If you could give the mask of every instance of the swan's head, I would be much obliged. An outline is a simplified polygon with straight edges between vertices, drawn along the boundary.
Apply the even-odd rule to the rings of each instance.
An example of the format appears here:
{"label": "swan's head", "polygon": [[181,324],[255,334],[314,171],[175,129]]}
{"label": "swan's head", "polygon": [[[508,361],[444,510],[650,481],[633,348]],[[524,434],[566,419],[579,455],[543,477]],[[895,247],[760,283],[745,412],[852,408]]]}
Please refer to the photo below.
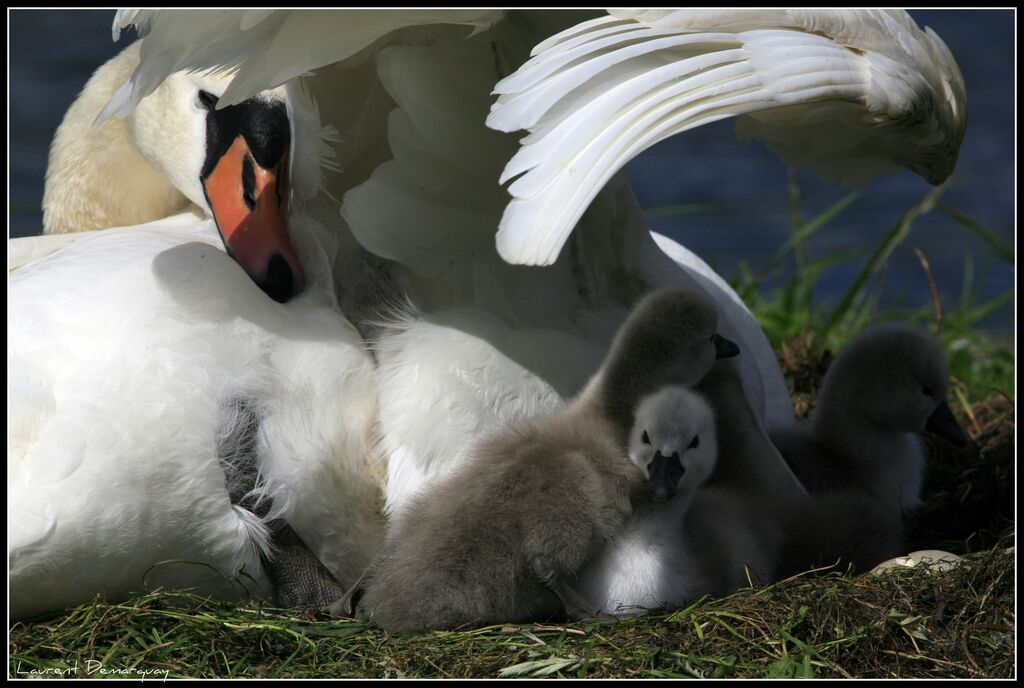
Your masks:
{"label": "swan's head", "polygon": [[629,441],[629,455],[631,460],[646,473],[651,497],[656,501],[667,501],[683,488],[684,482],[694,490],[711,476],[717,460],[717,443],[712,409],[699,395],[683,387],[670,386],[644,398],[637,409]]}
{"label": "swan's head", "polygon": [[830,423],[867,421],[871,426],[887,431],[911,433],[931,432],[959,446],[965,446],[969,440],[953,415],[947,402],[948,384],[948,369],[941,343],[929,333],[906,325],[888,324],[867,329],[855,337],[844,349],[832,364],[823,383],[818,414],[824,414]]}
{"label": "swan's head", "polygon": [[709,300],[696,292],[682,289],[667,289],[650,294],[636,306],[617,336],[610,378],[622,381],[631,380],[630,384],[651,391],[666,385],[694,385],[708,372],[716,359],[734,356],[740,352],[737,345],[717,333],[718,312]]}
{"label": "swan's head", "polygon": [[241,103],[218,109],[217,101],[230,82],[230,77],[222,74],[177,72],[169,77],[154,92],[142,99],[126,120],[132,141],[146,159],[164,173],[174,186],[214,219],[228,252],[271,298],[284,302],[300,288],[302,272],[288,235],[286,205],[289,194],[285,188],[291,132],[283,89],[269,90]]}

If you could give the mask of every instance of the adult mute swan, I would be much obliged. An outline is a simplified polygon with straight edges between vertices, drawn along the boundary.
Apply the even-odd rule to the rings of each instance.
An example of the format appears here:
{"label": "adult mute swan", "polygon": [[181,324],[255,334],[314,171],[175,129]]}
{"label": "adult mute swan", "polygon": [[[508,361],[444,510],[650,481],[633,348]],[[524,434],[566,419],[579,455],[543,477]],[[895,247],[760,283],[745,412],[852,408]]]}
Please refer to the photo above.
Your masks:
{"label": "adult mute swan", "polygon": [[283,186],[291,137],[284,95],[260,94],[229,108],[216,108],[218,97],[231,81],[226,75],[208,72],[172,74],[127,117],[95,123],[104,105],[139,64],[139,46],[136,42],[98,69],[64,117],[52,144],[43,201],[44,232],[59,234],[138,224],[161,219],[193,205],[214,219],[227,249],[261,288],[277,301],[287,300],[301,283],[301,271],[285,227]]}
{"label": "adult mute swan", "polygon": [[[271,551],[268,522],[283,518],[344,587],[355,581],[377,551],[383,532],[381,483],[387,466],[375,449],[376,385],[373,358],[337,307],[332,269],[337,240],[303,211],[303,196],[318,183],[319,159],[314,153],[293,166],[287,191],[248,164],[263,192],[253,215],[269,202],[273,216],[281,215],[282,195],[292,195],[289,247],[305,269],[305,290],[287,306],[270,301],[224,252],[218,223],[199,207],[152,223],[82,234],[76,242],[49,255],[28,254],[10,276],[8,365],[12,371],[8,445],[9,567],[12,615],[21,617],[84,602],[100,592],[112,599],[159,586],[193,586],[220,596],[236,595],[243,589],[226,581],[231,575],[260,595],[269,592],[270,581],[261,559]],[[228,82],[208,75],[176,75],[153,94],[161,107],[144,100],[131,126],[80,129],[83,110],[73,108],[55,143],[50,181],[68,178],[71,153],[106,143],[105,154],[79,161],[79,179],[50,194],[53,227],[68,221],[68,208],[96,208],[112,202],[99,182],[103,172],[147,164],[133,149],[144,138],[129,129],[157,131],[155,157],[174,170],[174,188],[200,185],[200,166],[218,141],[205,99],[217,98]],[[286,88],[259,95],[260,106],[233,113],[242,134],[229,140],[231,146],[279,133],[280,121],[263,117],[266,111],[301,113],[313,107],[300,93]],[[272,500],[262,519],[243,507],[232,486],[241,463],[253,464],[261,474],[255,492]],[[99,71],[80,100],[98,110],[93,91],[106,70],[137,57],[137,45]],[[252,179],[236,168],[234,197],[214,207],[242,205]],[[209,126],[179,131],[189,116]],[[262,135],[246,136],[246,128],[264,125]]]}
{"label": "adult mute swan", "polygon": [[[485,128],[494,85],[524,64],[532,47],[562,30],[562,46],[604,21],[593,13],[458,11],[190,11],[123,11],[115,21],[115,31],[132,22],[142,29],[138,66],[104,109],[104,115],[125,116],[180,70],[232,69],[234,75],[206,118],[283,84],[288,93],[311,93],[319,108],[287,109],[292,135],[287,164],[298,204],[289,214],[325,226],[332,237],[322,255],[346,313],[373,289],[379,277],[363,250],[397,263],[415,309],[375,330],[380,444],[387,461],[386,500],[394,511],[419,489],[459,466],[477,436],[561,407],[593,375],[628,308],[651,287],[676,285],[702,290],[717,305],[721,332],[741,346],[740,374],[757,422],[783,426],[791,417],[790,403],[775,359],[760,328],[732,290],[697,257],[672,241],[649,235],[627,182],[614,172],[638,150],[635,146],[587,170],[582,159],[551,158],[570,174],[597,174],[581,190],[591,201],[575,201],[580,221],[546,207],[516,214],[518,228],[568,222],[572,233],[555,232],[561,252],[529,233],[502,224],[500,255],[493,239],[510,200],[497,181],[518,147],[513,137]],[[743,26],[700,23],[716,15],[698,15],[686,27],[658,26],[655,17],[616,19],[626,28],[692,37],[689,51],[653,52],[647,67],[720,53],[724,34],[740,52],[765,30],[839,47],[819,62],[820,50],[809,51],[794,69],[836,64],[836,54],[858,61],[873,84],[879,46],[923,44],[936,63],[908,62],[888,79],[905,93],[906,110],[929,122],[923,103],[944,104],[956,114],[952,133],[943,118],[929,137],[909,129],[920,146],[950,163],[964,111],[957,72],[937,38],[919,31],[904,14],[891,15],[904,32],[870,33],[885,26],[877,13],[844,14],[848,31],[828,33],[840,23],[778,25],[778,14],[745,14]],[[887,122],[891,113],[857,92],[823,90],[760,100],[757,116],[779,131],[805,120],[827,130],[830,112],[853,131]],[[51,281],[41,277],[37,288],[13,294],[40,323],[34,341],[60,341],[67,313],[88,313],[103,307],[70,279],[60,284],[70,292],[61,312],[32,307],[51,296]],[[30,398],[52,411],[49,397],[70,370],[59,356],[39,357],[26,348],[24,368],[45,382],[14,387],[11,405],[26,404],[26,427],[33,426]],[[588,108],[584,93],[609,87],[639,62],[628,62],[583,82],[549,108],[530,137],[536,141],[554,120]],[[742,64],[766,84],[800,81],[751,56]],[[133,333],[147,321],[111,315],[119,325],[81,337],[98,343],[120,331]],[[120,281],[120,290],[152,290],[154,302],[164,299],[162,283],[137,274]],[[878,160],[892,153],[865,134],[834,160],[870,149]],[[505,249],[522,244],[521,256],[541,252],[547,267],[510,266],[501,255],[525,262]],[[148,434],[148,425],[129,422],[118,436],[126,447]],[[613,89],[593,102],[631,104],[639,93]],[[339,170],[317,170],[325,144],[333,151]],[[103,273],[106,257],[97,247],[87,252],[92,272]],[[531,84],[565,85],[568,79],[555,70]],[[164,308],[157,331],[182,318],[173,308]],[[319,121],[335,126],[340,140],[323,141]],[[125,370],[113,359],[102,359],[108,380]],[[258,291],[237,307],[263,308]],[[196,96],[169,102],[168,107],[195,107]],[[195,166],[166,173],[169,179],[196,173]],[[101,429],[108,416],[97,406],[93,426]],[[512,116],[502,128],[533,127]],[[27,332],[18,318],[10,320],[12,333]],[[326,564],[337,558],[312,544]],[[83,432],[66,428],[68,442]],[[127,385],[123,402],[135,408]],[[717,115],[742,114],[723,107]],[[30,469],[46,473],[45,461]],[[324,173],[323,187],[311,182]]]}
{"label": "adult mute swan", "polygon": [[[671,134],[728,116],[742,116],[741,132],[764,139],[784,156],[854,182],[887,167],[906,165],[936,182],[951,170],[964,126],[964,90],[957,67],[939,37],[921,29],[903,12],[706,11],[620,13],[581,21],[578,14],[535,12],[230,12],[211,14],[135,11],[119,15],[115,28],[134,23],[144,32],[140,66],[110,104],[109,111],[123,113],[176,69],[227,66],[239,71],[221,101],[228,105],[297,77],[318,97],[322,118],[350,135],[339,148],[340,174],[329,187],[342,200],[340,232],[349,231],[368,251],[403,265],[419,312],[385,334],[379,345],[383,442],[389,459],[388,501],[392,505],[462,461],[473,437],[523,417],[558,407],[596,368],[612,335],[630,305],[650,287],[677,285],[703,289],[720,308],[723,332],[749,353],[740,364],[743,384],[758,420],[780,427],[792,421],[789,399],[772,352],[755,321],[728,286],[693,254],[648,234],[627,183],[615,172],[641,149]],[[517,155],[515,142],[482,128],[483,119],[498,130],[530,129]],[[494,180],[517,176],[511,204]],[[510,266],[501,259],[551,265],[544,270]],[[489,91],[504,77],[492,113]],[[439,22],[474,25],[473,36],[465,27],[439,26]],[[519,68],[534,45],[534,58]]]}

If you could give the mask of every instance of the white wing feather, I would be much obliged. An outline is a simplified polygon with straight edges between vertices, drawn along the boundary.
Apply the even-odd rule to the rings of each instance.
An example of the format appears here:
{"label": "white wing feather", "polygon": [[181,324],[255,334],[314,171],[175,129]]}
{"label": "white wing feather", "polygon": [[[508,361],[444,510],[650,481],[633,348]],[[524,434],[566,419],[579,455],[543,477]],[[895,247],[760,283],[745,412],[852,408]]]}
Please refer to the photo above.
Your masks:
{"label": "white wing feather", "polygon": [[129,10],[117,12],[114,24],[115,37],[128,25],[135,25],[146,38],[142,48],[140,67],[102,112],[101,118],[127,115],[139,100],[151,92],[171,73],[182,70],[238,70],[233,81],[218,103],[219,108],[238,103],[264,90],[276,87],[295,77],[329,64],[347,59],[386,35],[403,28],[428,24],[462,24],[478,29],[489,26],[503,15],[493,10],[422,11],[365,10],[340,13],[327,10],[286,10],[274,11],[232,10]]}
{"label": "white wing feather", "polygon": [[494,88],[499,96],[486,123],[501,131],[529,130],[517,155],[510,160],[501,177],[503,183],[517,176],[497,237],[498,250],[509,263],[545,265],[554,261],[584,210],[613,174],[641,151],[667,137],[725,118],[741,116],[736,129],[742,138],[762,138],[773,151],[831,181],[858,184],[887,169],[904,165],[936,184],[951,173],[965,125],[963,80],[948,50],[932,32],[920,30],[904,12],[650,10],[637,12],[622,11],[576,26],[537,45],[532,59]]}

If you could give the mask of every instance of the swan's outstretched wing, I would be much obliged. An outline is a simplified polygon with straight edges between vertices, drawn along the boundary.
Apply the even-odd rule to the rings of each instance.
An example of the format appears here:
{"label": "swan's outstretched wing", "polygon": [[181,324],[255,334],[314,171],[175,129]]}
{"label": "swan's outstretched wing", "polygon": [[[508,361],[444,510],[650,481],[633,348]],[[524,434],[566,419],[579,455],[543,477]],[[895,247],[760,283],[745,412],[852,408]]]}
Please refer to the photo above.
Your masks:
{"label": "swan's outstretched wing", "polygon": [[497,99],[487,125],[502,131],[529,130],[517,155],[505,166],[502,182],[518,177],[508,188],[514,198],[505,211],[497,238],[499,253],[511,263],[544,265],[553,262],[585,209],[614,173],[643,150],[672,135],[728,117],[741,116],[736,128],[741,138],[757,138],[795,164],[811,168],[824,179],[858,185],[884,170],[903,165],[936,184],[948,177],[954,165],[966,122],[964,83],[955,62],[940,38],[929,30],[922,31],[904,11],[744,11],[682,10],[621,12],[580,24],[537,45],[532,59],[496,86]]}
{"label": "swan's outstretched wing", "polygon": [[344,12],[325,10],[278,11],[258,10],[121,10],[115,17],[113,32],[116,41],[122,30],[134,25],[147,40],[143,43],[140,67],[111,101],[101,116],[124,116],[170,74],[180,70],[204,70],[213,67],[224,70],[238,70],[234,80],[219,100],[219,107],[236,104],[266,89],[274,88],[299,75],[350,57],[389,33],[403,28],[428,24],[464,24],[478,30],[488,27],[503,15],[494,10],[424,11],[367,10]]}

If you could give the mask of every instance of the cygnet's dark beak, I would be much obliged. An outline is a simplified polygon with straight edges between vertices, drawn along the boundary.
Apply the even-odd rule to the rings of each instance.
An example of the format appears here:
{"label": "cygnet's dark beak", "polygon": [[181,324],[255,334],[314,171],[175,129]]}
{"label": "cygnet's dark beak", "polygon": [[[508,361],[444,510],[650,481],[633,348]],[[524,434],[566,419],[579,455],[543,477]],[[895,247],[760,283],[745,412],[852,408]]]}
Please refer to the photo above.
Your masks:
{"label": "cygnet's dark beak", "polygon": [[740,353],[740,349],[737,344],[717,333],[711,338],[714,343],[716,352],[716,358],[719,359],[734,357]]}
{"label": "cygnet's dark beak", "polygon": [[676,493],[680,479],[685,471],[678,452],[674,452],[671,456],[665,457],[659,450],[648,465],[649,473],[649,486],[652,498],[657,502],[665,502],[672,498]]}
{"label": "cygnet's dark beak", "polygon": [[946,401],[942,401],[928,418],[925,427],[926,431],[938,436],[959,447],[966,447],[970,441],[957,421]]}

